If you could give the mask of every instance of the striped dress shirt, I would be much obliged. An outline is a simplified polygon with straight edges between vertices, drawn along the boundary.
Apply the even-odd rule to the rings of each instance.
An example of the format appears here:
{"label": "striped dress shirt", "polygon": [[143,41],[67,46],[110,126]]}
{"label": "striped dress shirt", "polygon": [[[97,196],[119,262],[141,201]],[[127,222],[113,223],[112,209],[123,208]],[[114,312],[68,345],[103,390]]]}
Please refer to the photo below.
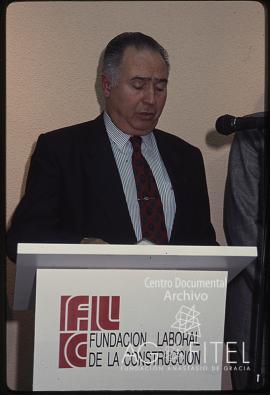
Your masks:
{"label": "striped dress shirt", "polygon": [[[142,236],[139,204],[137,198],[137,192],[132,165],[132,158],[133,148],[129,140],[131,136],[123,132],[115,126],[108,114],[104,111],[104,121],[116,163],[120,176],[130,216],[134,229],[137,241],[141,240]],[[158,188],[163,206],[168,239],[170,239],[176,208],[175,199],[173,189],[167,171],[158,150],[157,144],[153,133],[152,132],[142,137],[142,141],[141,150],[152,171],[154,177]]]}

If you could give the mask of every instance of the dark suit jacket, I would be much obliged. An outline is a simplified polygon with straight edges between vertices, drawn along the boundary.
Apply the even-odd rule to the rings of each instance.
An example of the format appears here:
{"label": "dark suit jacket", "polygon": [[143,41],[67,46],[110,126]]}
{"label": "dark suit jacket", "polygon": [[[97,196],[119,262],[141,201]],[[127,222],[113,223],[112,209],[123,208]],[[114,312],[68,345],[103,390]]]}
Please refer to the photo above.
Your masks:
{"label": "dark suit jacket", "polygon": [[[7,253],[13,261],[16,257],[16,247],[18,242],[79,243],[83,237],[91,237],[100,238],[112,244],[132,244],[137,242],[125,198],[121,181],[104,124],[102,114],[94,120],[54,131],[39,136],[31,161],[24,195],[13,216],[11,226],[7,234]],[[210,221],[209,203],[204,166],[201,151],[179,138],[159,130],[154,131],[159,150],[169,175],[174,190],[177,208],[171,236],[169,244],[190,245],[207,245],[216,244],[215,233]]]}
{"label": "dark suit jacket", "polygon": [[[260,349],[260,341],[266,342],[262,346],[267,350],[266,335],[267,328],[264,326],[265,336],[260,333],[260,329],[263,329],[263,325],[259,326],[258,305],[263,313],[263,307],[268,305],[267,295],[264,293],[264,305],[260,299],[263,291],[260,275],[264,276],[264,270],[262,257],[263,251],[263,225],[265,213],[264,192],[264,181],[268,179],[264,177],[264,137],[265,133],[263,129],[250,129],[236,132],[231,146],[228,167],[228,172],[225,186],[224,207],[224,230],[228,245],[241,246],[257,246],[259,258],[255,260],[244,270],[228,284],[227,292],[225,330],[225,342],[237,342],[235,348],[238,352],[235,356],[239,365],[243,365],[243,360],[250,361],[251,371],[232,370],[232,380],[234,389],[238,390],[253,389],[255,373],[254,363],[256,356],[260,365],[262,360],[262,382],[265,383],[266,362],[267,352],[261,359],[258,357]],[[264,116],[264,112],[248,115],[257,117]],[[244,355],[242,345],[244,341]],[[255,341],[258,334],[258,342]]]}

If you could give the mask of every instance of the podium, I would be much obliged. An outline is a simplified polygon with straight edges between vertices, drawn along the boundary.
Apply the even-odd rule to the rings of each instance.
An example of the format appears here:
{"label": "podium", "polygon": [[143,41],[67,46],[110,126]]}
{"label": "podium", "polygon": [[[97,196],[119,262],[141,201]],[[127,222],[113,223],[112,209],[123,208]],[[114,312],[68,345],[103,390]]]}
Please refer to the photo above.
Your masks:
{"label": "podium", "polygon": [[[257,247],[123,245],[59,244],[19,244],[18,249],[14,309],[19,311],[35,307],[35,330],[33,384],[33,391],[122,390],[221,390],[225,306],[227,283],[257,257]],[[232,361],[233,357],[226,349],[226,359]]]}

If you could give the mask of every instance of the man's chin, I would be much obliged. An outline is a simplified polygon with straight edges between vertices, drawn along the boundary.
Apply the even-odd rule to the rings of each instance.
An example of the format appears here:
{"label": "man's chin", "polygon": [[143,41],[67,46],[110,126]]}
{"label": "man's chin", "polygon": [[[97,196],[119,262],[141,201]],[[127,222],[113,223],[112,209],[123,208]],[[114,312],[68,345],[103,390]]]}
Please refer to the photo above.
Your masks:
{"label": "man's chin", "polygon": [[141,120],[135,123],[133,128],[134,130],[134,135],[142,135],[140,136],[146,135],[152,132],[155,127],[156,127],[157,121],[149,120]]}

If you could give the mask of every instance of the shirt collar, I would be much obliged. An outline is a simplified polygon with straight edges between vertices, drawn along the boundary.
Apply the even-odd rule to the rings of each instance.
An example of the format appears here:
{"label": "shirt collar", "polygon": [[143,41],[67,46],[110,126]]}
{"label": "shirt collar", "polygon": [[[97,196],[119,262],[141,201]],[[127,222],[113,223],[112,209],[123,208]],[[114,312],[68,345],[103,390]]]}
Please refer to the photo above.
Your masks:
{"label": "shirt collar", "polygon": [[114,124],[109,115],[105,112],[104,113],[104,121],[107,132],[109,137],[119,148],[119,149],[123,149],[123,148],[129,140],[130,136],[127,134],[123,132]]}
{"label": "shirt collar", "polygon": [[[105,111],[103,116],[106,129],[109,137],[119,148],[119,149],[123,149],[129,140],[131,136],[126,133],[125,133],[118,128],[113,122],[110,117]],[[154,142],[153,141],[154,137],[153,132],[150,133],[144,136],[142,136],[142,142],[144,143],[147,150],[149,149],[152,150]]]}

